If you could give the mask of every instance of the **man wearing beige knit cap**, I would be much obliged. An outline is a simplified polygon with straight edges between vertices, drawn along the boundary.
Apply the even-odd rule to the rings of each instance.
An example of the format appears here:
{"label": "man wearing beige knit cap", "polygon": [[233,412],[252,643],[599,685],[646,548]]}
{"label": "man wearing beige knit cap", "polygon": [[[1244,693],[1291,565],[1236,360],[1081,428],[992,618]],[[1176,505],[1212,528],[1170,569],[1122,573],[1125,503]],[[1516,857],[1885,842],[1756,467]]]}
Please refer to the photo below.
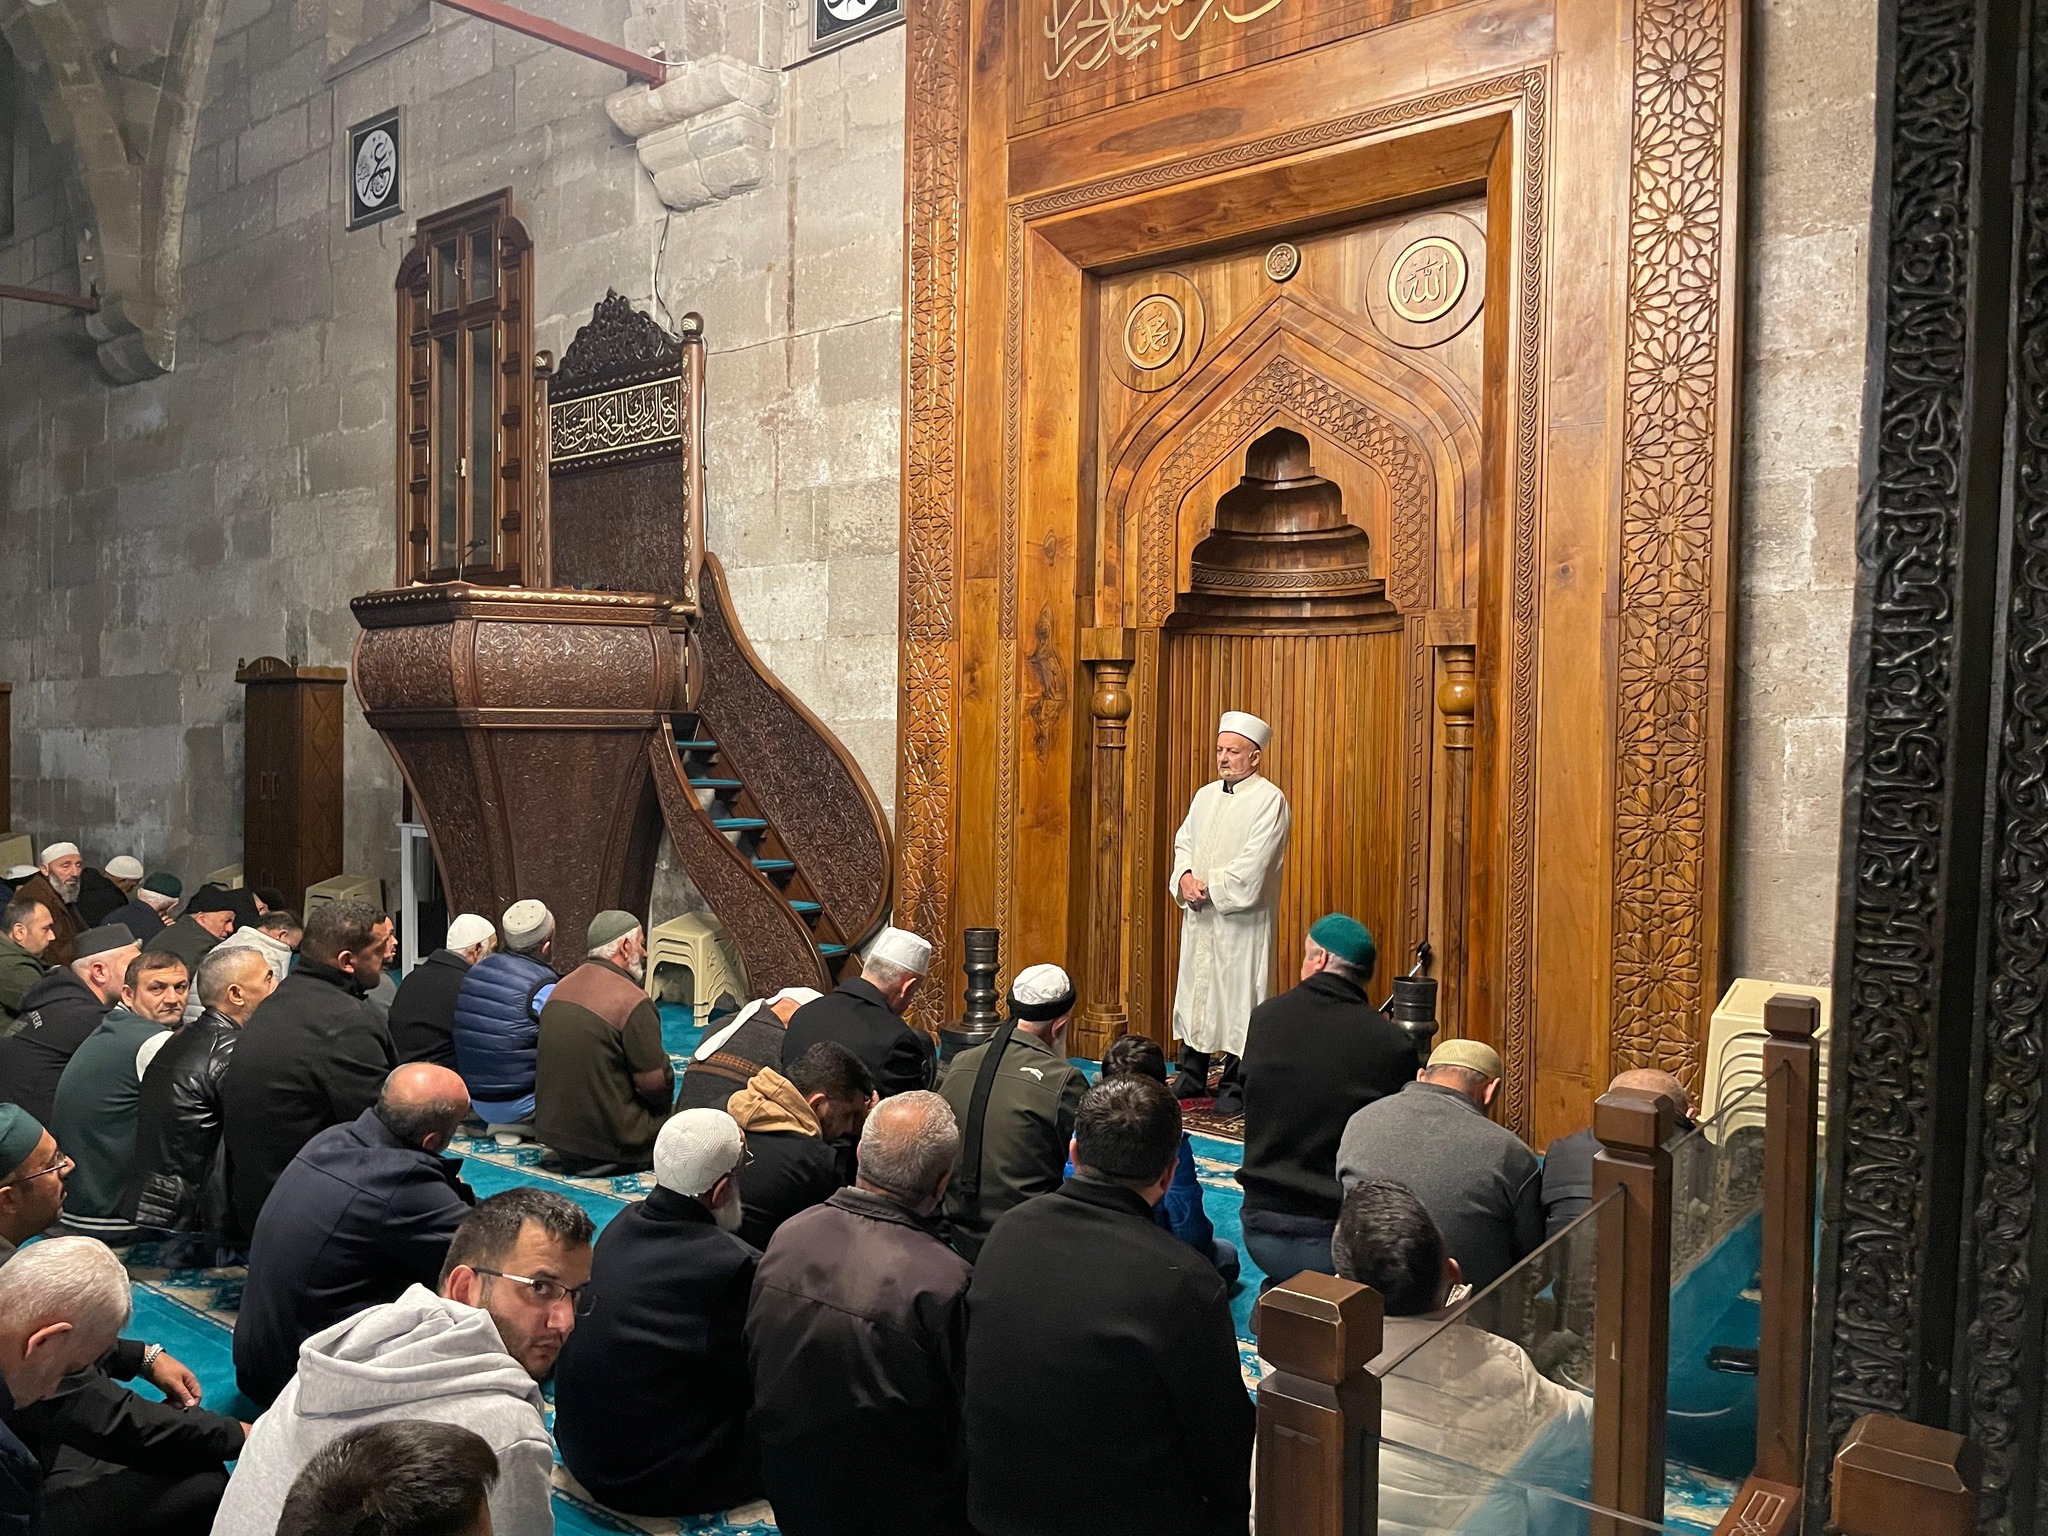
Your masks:
{"label": "man wearing beige knit cap", "polygon": [[1516,1135],[1487,1117],[1504,1071],[1497,1051],[1482,1042],[1458,1038],[1438,1044],[1419,1076],[1399,1093],[1363,1106],[1350,1117],[1339,1146],[1335,1169],[1345,1190],[1364,1180],[1389,1180],[1409,1188],[1430,1212],[1467,1284],[1481,1291],[1543,1242],[1545,1233],[1539,1159]]}

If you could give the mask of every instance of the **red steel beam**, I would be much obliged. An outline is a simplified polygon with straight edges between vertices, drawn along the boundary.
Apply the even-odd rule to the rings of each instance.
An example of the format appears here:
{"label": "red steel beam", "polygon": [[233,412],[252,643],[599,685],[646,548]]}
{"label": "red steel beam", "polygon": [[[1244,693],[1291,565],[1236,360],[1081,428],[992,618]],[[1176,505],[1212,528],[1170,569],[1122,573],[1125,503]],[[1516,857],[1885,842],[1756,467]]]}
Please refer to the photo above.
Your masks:
{"label": "red steel beam", "polygon": [[666,66],[658,61],[497,0],[437,0],[444,5],[618,69],[630,77],[658,86],[666,80]]}
{"label": "red steel beam", "polygon": [[64,307],[88,313],[98,312],[101,303],[96,296],[82,296],[0,283],[0,298],[10,298],[28,302]]}

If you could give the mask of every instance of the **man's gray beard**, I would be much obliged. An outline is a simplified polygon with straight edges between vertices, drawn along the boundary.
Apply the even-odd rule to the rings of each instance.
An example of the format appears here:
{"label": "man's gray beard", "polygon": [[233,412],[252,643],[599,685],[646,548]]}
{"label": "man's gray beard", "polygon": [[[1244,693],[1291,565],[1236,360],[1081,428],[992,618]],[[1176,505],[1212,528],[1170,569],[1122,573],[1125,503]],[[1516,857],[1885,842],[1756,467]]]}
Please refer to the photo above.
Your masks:
{"label": "man's gray beard", "polygon": [[646,965],[645,958],[633,960],[627,968],[629,973],[636,982],[644,984]]}
{"label": "man's gray beard", "polygon": [[82,884],[82,877],[76,877],[66,880],[61,880],[50,876],[50,883],[62,900],[68,904],[75,903]]}
{"label": "man's gray beard", "polygon": [[744,1217],[743,1203],[735,1186],[730,1191],[727,1198],[714,1212],[715,1223],[723,1230],[729,1232],[736,1232],[742,1224]]}

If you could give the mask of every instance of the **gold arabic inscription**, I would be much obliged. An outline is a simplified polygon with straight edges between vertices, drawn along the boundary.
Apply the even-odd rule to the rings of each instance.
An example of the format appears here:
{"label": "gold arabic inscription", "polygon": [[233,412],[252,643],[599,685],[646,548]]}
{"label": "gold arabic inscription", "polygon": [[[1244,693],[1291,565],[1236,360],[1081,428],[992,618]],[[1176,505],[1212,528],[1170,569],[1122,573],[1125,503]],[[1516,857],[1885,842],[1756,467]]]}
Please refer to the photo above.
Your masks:
{"label": "gold arabic inscription", "polygon": [[1050,0],[1043,31],[1052,46],[1044,68],[1046,80],[1056,80],[1069,72],[1084,73],[1103,68],[1112,58],[1131,59],[1159,47],[1162,32],[1176,42],[1185,42],[1205,20],[1214,19],[1241,27],[1266,15],[1282,4],[1284,0]]}

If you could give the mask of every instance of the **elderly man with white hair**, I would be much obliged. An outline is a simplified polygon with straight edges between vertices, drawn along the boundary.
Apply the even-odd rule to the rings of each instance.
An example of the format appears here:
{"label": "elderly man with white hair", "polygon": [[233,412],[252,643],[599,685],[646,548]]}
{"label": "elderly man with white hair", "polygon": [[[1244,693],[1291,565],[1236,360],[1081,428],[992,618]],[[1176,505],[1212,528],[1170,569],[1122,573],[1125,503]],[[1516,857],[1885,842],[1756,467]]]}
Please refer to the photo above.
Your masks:
{"label": "elderly man with white hair", "polygon": [[132,1310],[129,1280],[117,1257],[97,1239],[62,1236],[23,1249],[0,1268],[0,1420],[0,1528],[34,1531],[41,1521],[43,1472],[40,1462],[9,1425],[19,1411],[54,1394],[64,1379],[90,1367],[113,1347]]}
{"label": "elderly man with white hair", "polygon": [[961,1424],[970,1268],[930,1228],[957,1161],[960,1141],[953,1111],[939,1094],[915,1091],[890,1099],[872,1111],[860,1135],[858,1183],[782,1225],[759,1264],[746,1329],[765,1485],[783,1536],[861,1536],[882,1530],[957,1536],[967,1530]]}
{"label": "elderly man with white hair", "polygon": [[1205,1097],[1212,1053],[1225,1054],[1225,1084],[1219,1091],[1217,1109],[1228,1114],[1242,1107],[1234,1075],[1253,1009],[1271,994],[1279,885],[1291,828],[1291,814],[1284,792],[1258,772],[1273,731],[1262,718],[1239,710],[1222,714],[1216,745],[1217,779],[1199,788],[1176,835],[1168,889],[1184,913],[1171,1023],[1183,1046],[1173,1092],[1181,1099]]}
{"label": "elderly man with white hair", "polygon": [[57,841],[41,849],[36,871],[16,888],[17,897],[29,897],[42,903],[49,910],[56,933],[42,958],[51,966],[68,966],[76,956],[75,942],[80,934],[92,926],[83,920],[75,905],[80,893],[84,861],[75,842]]}
{"label": "elderly man with white hair", "polygon": [[961,1129],[961,1156],[945,1202],[955,1248],[972,1263],[999,1216],[1031,1197],[1056,1191],[1062,1182],[1078,1105],[1088,1086],[1086,1077],[1068,1061],[1062,1044],[1077,998],[1069,975],[1058,965],[1037,964],[1020,971],[1011,986],[1006,1019],[992,1039],[951,1059],[939,1086]]}
{"label": "elderly man with white hair", "polygon": [[69,964],[52,969],[24,996],[18,1030],[0,1041],[0,1100],[18,1104],[41,1122],[49,1121],[58,1084],[70,1059],[120,998],[129,964],[140,952],[140,947],[124,927],[105,925],[81,933],[74,942],[78,953]]}
{"label": "elderly man with white hair", "polygon": [[497,948],[497,930],[487,917],[471,913],[459,915],[449,924],[443,945],[435,949],[404,978],[392,1003],[387,1021],[400,1062],[427,1062],[454,1070],[458,1066],[453,1034],[455,1008],[462,981],[474,966]]}
{"label": "elderly man with white hair", "polygon": [[632,914],[614,909],[598,913],[587,930],[585,962],[555,985],[540,1014],[535,1087],[534,1130],[553,1163],[573,1174],[599,1177],[644,1170],[652,1166],[656,1137],[674,1104],[675,1074],[662,1040],[658,1009],[643,989],[646,948],[642,921]]}
{"label": "elderly man with white hair", "polygon": [[888,926],[872,941],[859,975],[841,981],[833,992],[796,1010],[782,1046],[785,1059],[793,1060],[814,1045],[827,1040],[842,1045],[863,1060],[883,1097],[933,1086],[936,1054],[930,1037],[905,1025],[901,1019],[930,966],[931,945],[917,934]]}
{"label": "elderly man with white hair", "polygon": [[628,1515],[675,1518],[726,1510],[760,1495],[757,1458],[748,1422],[752,1399],[743,1331],[759,1252],[734,1235],[742,1215],[737,1175],[745,1156],[745,1136],[732,1117],[716,1109],[687,1109],[663,1124],[654,1148],[655,1191],[614,1218],[598,1239],[578,1329],[564,1347],[556,1378],[556,1435],[565,1465],[597,1500]]}

